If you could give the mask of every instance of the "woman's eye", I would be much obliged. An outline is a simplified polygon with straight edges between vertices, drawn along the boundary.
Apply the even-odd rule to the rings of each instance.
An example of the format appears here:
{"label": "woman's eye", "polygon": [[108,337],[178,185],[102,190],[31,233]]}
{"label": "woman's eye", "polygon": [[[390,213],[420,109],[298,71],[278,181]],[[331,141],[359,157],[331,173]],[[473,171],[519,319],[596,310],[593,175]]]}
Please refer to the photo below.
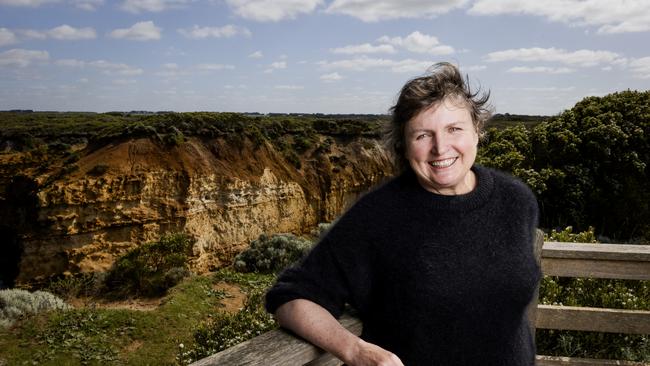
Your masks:
{"label": "woman's eye", "polygon": [[449,130],[450,132],[454,132],[459,131],[462,129],[458,127],[450,127]]}
{"label": "woman's eye", "polygon": [[416,138],[416,140],[420,140],[428,136],[427,134],[420,134],[422,135],[418,135]]}

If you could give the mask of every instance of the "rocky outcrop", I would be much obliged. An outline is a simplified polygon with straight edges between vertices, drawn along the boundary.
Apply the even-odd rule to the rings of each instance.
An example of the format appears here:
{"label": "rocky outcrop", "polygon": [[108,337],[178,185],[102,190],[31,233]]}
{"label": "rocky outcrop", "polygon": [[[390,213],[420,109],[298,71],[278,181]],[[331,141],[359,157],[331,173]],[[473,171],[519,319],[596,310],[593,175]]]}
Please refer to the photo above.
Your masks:
{"label": "rocky outcrop", "polygon": [[[290,163],[267,141],[258,145],[244,138],[238,146],[221,139],[189,138],[178,146],[167,147],[146,138],[117,141],[101,146],[79,146],[79,161],[51,163],[45,171],[36,164],[23,164],[17,176],[9,177],[8,153],[2,166],[3,219],[15,242],[5,242],[4,247],[20,248],[16,279],[19,283],[58,274],[107,270],[118,256],[134,246],[154,240],[166,232],[185,232],[195,239],[193,266],[198,273],[229,264],[234,255],[262,233],[291,232],[299,235],[308,232],[319,223],[333,220],[362,193],[391,174],[390,162],[378,141],[372,138],[337,139],[321,137],[321,141],[300,156],[300,170]],[[13,164],[30,160],[11,155]]]}

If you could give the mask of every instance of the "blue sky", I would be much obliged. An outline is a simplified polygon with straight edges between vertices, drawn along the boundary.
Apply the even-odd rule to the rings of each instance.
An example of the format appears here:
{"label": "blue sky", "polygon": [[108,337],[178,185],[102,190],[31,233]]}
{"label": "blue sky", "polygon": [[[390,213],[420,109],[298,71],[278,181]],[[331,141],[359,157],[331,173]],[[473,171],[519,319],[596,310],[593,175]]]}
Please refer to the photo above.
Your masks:
{"label": "blue sky", "polygon": [[143,110],[328,113],[387,113],[404,81],[424,73],[427,67],[438,61],[451,61],[468,74],[473,85],[490,90],[496,113],[556,115],[586,96],[605,94],[626,89],[647,90],[650,85],[650,1],[644,0],[178,0],[0,0],[0,110],[15,109],[92,111]]}

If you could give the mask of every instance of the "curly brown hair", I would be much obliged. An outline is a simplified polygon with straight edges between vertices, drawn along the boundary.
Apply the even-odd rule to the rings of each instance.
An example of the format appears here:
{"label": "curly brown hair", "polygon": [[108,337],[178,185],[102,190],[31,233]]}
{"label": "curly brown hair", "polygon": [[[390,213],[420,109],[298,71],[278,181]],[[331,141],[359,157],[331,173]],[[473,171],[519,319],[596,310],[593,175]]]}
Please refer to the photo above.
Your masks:
{"label": "curly brown hair", "polygon": [[405,155],[405,127],[408,122],[422,111],[449,98],[458,98],[469,110],[478,135],[482,138],[485,122],[492,116],[491,107],[488,103],[490,92],[480,93],[480,89],[474,92],[470,89],[468,76],[463,77],[458,68],[449,62],[439,62],[428,69],[426,75],[409,80],[402,88],[396,104],[389,109],[392,115],[391,121],[384,126],[384,144],[393,157],[396,169],[400,172],[408,169],[409,165]]}

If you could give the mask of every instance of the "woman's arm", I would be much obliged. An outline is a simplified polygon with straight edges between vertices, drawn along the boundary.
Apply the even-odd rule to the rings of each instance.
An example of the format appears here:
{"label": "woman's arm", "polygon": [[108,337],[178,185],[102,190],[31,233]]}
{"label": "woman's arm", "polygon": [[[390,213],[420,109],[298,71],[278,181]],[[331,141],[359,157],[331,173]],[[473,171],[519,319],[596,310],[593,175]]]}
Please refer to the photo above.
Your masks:
{"label": "woman's arm", "polygon": [[275,311],[275,317],[282,327],[289,329],[311,343],[335,356],[350,366],[404,366],[396,355],[373,344],[364,341],[343,327],[326,309],[311,301],[303,299],[296,299],[282,305]]}

